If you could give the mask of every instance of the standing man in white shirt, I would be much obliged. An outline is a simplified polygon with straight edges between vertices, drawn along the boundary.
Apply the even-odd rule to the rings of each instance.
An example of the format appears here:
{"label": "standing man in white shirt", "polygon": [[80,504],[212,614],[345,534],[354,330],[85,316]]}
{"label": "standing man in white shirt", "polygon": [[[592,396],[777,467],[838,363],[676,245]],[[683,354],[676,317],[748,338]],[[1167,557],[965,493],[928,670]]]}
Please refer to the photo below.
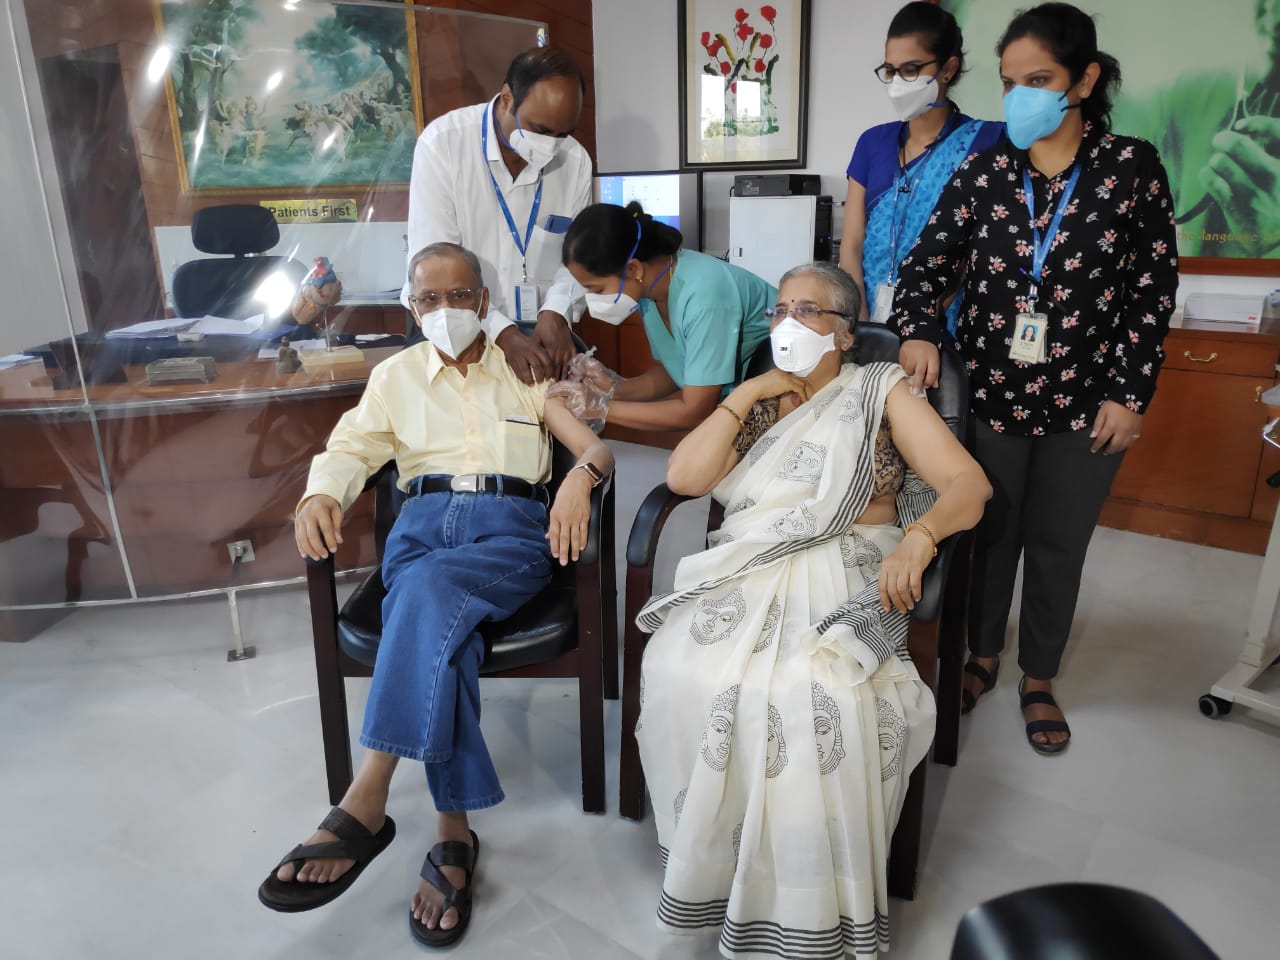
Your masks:
{"label": "standing man in white shirt", "polygon": [[[563,52],[550,47],[529,49],[512,60],[501,92],[488,103],[457,109],[429,123],[416,144],[410,187],[408,246],[412,253],[441,240],[460,244],[478,255],[491,300],[485,331],[502,349],[515,374],[526,383],[562,376],[574,350],[568,324],[573,305],[584,293],[561,263],[561,242],[570,222],[592,199],[592,163],[585,149],[571,135],[579,120],[586,83],[578,66]],[[532,338],[521,333],[514,321],[537,322]],[[408,286],[400,297],[407,306]]]}

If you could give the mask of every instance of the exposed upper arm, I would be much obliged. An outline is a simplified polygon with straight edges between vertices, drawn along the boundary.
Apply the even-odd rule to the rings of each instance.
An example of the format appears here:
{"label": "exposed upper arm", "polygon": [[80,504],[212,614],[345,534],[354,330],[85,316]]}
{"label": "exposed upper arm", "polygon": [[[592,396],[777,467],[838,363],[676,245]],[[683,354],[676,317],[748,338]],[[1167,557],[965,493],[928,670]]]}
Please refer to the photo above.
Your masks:
{"label": "exposed upper arm", "polygon": [[907,464],[929,486],[940,492],[959,475],[973,471],[982,474],[981,468],[926,400],[909,395],[909,380],[901,380],[891,390],[885,403],[894,444]]}
{"label": "exposed upper arm", "polygon": [[578,458],[595,444],[600,442],[592,429],[573,415],[560,397],[546,399],[544,407],[544,423],[553,436],[568,448]]}

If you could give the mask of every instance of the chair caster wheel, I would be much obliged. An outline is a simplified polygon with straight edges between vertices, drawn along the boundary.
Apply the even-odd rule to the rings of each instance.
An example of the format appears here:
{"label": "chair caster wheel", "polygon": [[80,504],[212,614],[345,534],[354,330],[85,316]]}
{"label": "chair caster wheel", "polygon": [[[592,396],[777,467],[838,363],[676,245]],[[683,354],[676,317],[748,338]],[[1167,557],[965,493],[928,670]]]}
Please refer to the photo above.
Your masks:
{"label": "chair caster wheel", "polygon": [[1218,718],[1229,714],[1233,706],[1232,702],[1210,694],[1204,694],[1199,699],[1199,708],[1202,715],[1208,718]]}

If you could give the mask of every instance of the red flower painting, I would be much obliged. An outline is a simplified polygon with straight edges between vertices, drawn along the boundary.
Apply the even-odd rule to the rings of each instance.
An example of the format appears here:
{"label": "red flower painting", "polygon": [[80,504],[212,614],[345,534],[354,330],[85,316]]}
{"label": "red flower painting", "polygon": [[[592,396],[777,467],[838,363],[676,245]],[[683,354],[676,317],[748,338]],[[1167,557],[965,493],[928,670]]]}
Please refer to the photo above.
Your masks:
{"label": "red flower painting", "polygon": [[[701,31],[699,40],[709,60],[703,65],[703,74],[723,77],[726,100],[723,133],[730,136],[761,135],[778,132],[777,110],[773,100],[773,72],[780,59],[776,21],[779,13],[774,5],[762,5],[755,14],[744,8],[737,8],[734,13],[734,24],[725,32],[710,30]],[[739,91],[738,81],[748,79],[759,85],[761,108],[758,115],[739,115],[735,98]]]}

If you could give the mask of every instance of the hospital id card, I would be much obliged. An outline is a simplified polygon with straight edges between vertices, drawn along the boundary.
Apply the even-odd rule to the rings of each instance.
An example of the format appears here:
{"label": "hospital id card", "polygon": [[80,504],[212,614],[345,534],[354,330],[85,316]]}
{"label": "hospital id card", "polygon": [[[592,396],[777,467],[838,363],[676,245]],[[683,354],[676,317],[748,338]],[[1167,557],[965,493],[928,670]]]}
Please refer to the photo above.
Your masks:
{"label": "hospital id card", "polygon": [[896,290],[896,284],[886,282],[879,284],[876,290],[872,321],[879,324],[886,324],[892,311],[894,297]]}
{"label": "hospital id card", "polygon": [[1009,356],[1014,360],[1033,364],[1044,363],[1046,359],[1045,341],[1047,336],[1048,316],[1043,313],[1029,312],[1018,314],[1015,321]]}
{"label": "hospital id card", "polygon": [[519,322],[530,323],[536,323],[540,307],[540,293],[538,283],[525,282],[516,285],[515,292],[515,310],[516,318]]}

